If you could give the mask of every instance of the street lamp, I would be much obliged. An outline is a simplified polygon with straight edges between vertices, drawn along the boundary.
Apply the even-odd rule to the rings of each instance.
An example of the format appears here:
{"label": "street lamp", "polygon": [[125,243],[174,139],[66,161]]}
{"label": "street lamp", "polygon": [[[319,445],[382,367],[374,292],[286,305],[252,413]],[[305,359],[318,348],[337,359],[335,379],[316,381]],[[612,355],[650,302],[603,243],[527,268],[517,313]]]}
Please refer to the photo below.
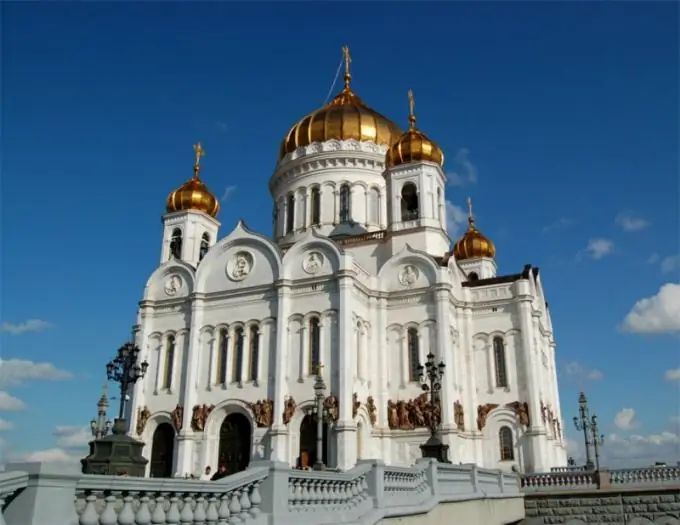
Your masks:
{"label": "street lamp", "polygon": [[120,395],[119,414],[114,425],[113,433],[125,433],[124,420],[125,406],[129,389],[133,385],[145,375],[149,365],[146,361],[139,364],[137,363],[140,351],[138,347],[133,343],[125,343],[117,352],[116,357],[107,363],[106,368],[108,380],[116,382],[120,384]]}
{"label": "street lamp", "polygon": [[449,446],[444,444],[441,439],[439,429],[441,421],[441,412],[442,408],[440,395],[442,386],[442,380],[445,369],[445,364],[441,360],[439,364],[436,364],[434,355],[430,352],[426,358],[427,360],[424,366],[422,364],[418,366],[418,377],[424,392],[429,393],[430,413],[428,424],[430,432],[430,436],[426,443],[420,446],[423,458],[433,458],[442,463],[451,463],[448,459],[448,450]]}
{"label": "street lamp", "polygon": [[325,406],[326,390],[326,385],[323,378],[323,365],[319,364],[317,366],[315,384],[314,382],[315,403],[312,409],[312,414],[316,424],[316,449],[315,460],[313,466],[313,470],[321,471],[327,469],[323,461],[323,456],[324,440],[323,438],[325,421],[328,416],[328,412]]}
{"label": "street lamp", "polygon": [[[599,447],[604,444],[604,435],[599,433],[597,415],[590,416],[587,399],[583,391],[579,396],[579,415],[573,418],[574,425],[577,431],[583,432],[586,457],[586,470],[599,470]],[[595,465],[592,460],[590,449],[592,443],[595,453]]]}
{"label": "street lamp", "polygon": [[92,419],[90,425],[91,433],[95,440],[98,440],[108,435],[112,427],[112,422],[106,419],[107,411],[109,406],[107,394],[107,387],[105,383],[102,390],[102,394],[97,404],[98,412],[97,419]]}

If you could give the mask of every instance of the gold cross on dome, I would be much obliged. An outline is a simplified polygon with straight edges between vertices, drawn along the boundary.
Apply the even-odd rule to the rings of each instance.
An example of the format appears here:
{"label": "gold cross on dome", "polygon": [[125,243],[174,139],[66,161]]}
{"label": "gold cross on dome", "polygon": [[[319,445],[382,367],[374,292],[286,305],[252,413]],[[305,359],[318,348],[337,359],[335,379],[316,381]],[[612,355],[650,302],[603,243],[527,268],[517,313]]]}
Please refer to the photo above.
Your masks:
{"label": "gold cross on dome", "polygon": [[345,66],[345,75],[349,75],[350,73],[351,56],[350,54],[349,47],[344,45],[342,49],[343,53]]}
{"label": "gold cross on dome", "polygon": [[416,119],[415,114],[415,100],[414,95],[412,90],[408,90],[409,110],[409,120],[412,128],[414,127]]}
{"label": "gold cross on dome", "polygon": [[200,161],[201,157],[205,155],[205,151],[202,146],[200,142],[199,142],[193,146],[193,149],[195,153],[195,167],[199,167],[200,165]]}
{"label": "gold cross on dome", "polygon": [[472,218],[473,216],[473,208],[471,196],[467,198],[467,202],[469,218]]}

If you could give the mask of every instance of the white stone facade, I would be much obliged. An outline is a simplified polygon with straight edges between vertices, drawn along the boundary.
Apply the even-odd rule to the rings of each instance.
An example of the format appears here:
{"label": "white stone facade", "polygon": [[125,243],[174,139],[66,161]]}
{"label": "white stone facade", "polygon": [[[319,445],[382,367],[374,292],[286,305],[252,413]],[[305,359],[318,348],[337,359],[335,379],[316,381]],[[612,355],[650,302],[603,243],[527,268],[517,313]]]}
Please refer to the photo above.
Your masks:
{"label": "white stone facade", "polygon": [[[269,184],[275,205],[274,239],[251,231],[241,221],[227,236],[217,240],[218,222],[200,212],[187,211],[166,215],[161,264],[148,280],[135,329],[136,341],[150,365],[146,377],[135,385],[130,405],[131,433],[146,443],[145,456],[159,463],[152,449],[157,428],[173,426],[172,474],[200,474],[206,465],[216,466],[220,461],[220,431],[227,416],[240,413],[248,422],[246,455],[251,459],[268,458],[295,465],[301,456],[301,423],[313,404],[313,364],[321,361],[328,391],[340,401],[327,433],[327,464],[344,470],[352,467],[358,459],[379,458],[389,464],[408,465],[420,456],[419,446],[430,436],[427,428],[391,429],[387,403],[412,400],[422,394],[414,369],[431,352],[446,364],[441,400],[441,432],[453,463],[473,462],[485,467],[542,471],[567,464],[556,375],[552,326],[538,270],[528,267],[519,273],[497,276],[494,260],[458,261],[444,253],[449,247],[444,210],[445,178],[438,165],[414,163],[386,173],[383,148],[367,142],[331,141],[300,149],[281,160]],[[418,213],[403,215],[397,208],[405,179],[418,185]],[[274,402],[270,424],[257,425],[253,403],[264,400]],[[203,424],[196,425],[193,406],[213,407]],[[522,420],[510,405],[527,403],[530,421]],[[176,228],[183,234],[181,246],[170,247]],[[292,398],[296,408],[284,422],[283,412]],[[476,270],[479,278],[468,283],[465,272]],[[199,248],[205,232],[209,250]]]}

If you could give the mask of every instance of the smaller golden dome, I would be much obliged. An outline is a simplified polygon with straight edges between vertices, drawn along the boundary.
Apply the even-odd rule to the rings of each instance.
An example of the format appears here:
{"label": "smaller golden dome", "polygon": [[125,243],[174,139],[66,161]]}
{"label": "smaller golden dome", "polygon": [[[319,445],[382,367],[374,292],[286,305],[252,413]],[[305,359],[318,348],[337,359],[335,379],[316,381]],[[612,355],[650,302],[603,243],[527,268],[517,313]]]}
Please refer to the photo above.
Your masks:
{"label": "smaller golden dome", "polygon": [[170,193],[167,198],[166,207],[168,213],[190,210],[200,211],[216,218],[220,208],[218,199],[211,193],[207,187],[200,179],[200,158],[206,153],[200,143],[194,145],[194,149],[196,156],[194,167],[194,174],[192,178],[177,189]]}
{"label": "smaller golden dome", "polygon": [[408,94],[409,100],[409,120],[410,124],[409,128],[388,150],[386,156],[386,166],[391,167],[416,162],[428,161],[443,166],[444,160],[444,155],[442,150],[435,142],[431,140],[422,132],[416,128],[415,106],[415,102],[412,90],[409,90]]}
{"label": "smaller golden dome", "polygon": [[457,260],[462,260],[480,258],[494,258],[496,254],[495,244],[480,232],[475,225],[475,220],[472,211],[472,200],[468,198],[469,219],[468,217],[469,226],[468,229],[458,241],[454,244],[453,253]]}

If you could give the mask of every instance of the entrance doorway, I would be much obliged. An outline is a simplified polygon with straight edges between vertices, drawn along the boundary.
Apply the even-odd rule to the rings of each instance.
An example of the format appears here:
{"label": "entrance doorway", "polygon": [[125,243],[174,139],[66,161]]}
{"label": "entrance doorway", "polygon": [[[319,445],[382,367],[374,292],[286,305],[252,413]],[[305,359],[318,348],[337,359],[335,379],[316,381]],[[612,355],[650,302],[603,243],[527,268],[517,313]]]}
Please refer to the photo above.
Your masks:
{"label": "entrance doorway", "polygon": [[252,437],[251,432],[251,426],[247,417],[239,413],[231,413],[226,417],[221,426],[220,433],[218,461],[218,467],[224,465],[226,469],[227,474],[233,474],[245,470],[249,463]]}
{"label": "entrance doorway", "polygon": [[[299,466],[302,468],[312,468],[317,459],[316,452],[316,442],[317,428],[315,419],[312,415],[308,414],[302,420],[300,428],[300,445]],[[323,436],[322,459],[323,463],[328,467],[328,424],[324,422],[323,431]]]}
{"label": "entrance doorway", "polygon": [[172,477],[172,472],[174,451],[175,433],[173,426],[169,423],[162,423],[157,426],[154,432],[152,439],[152,444],[150,466],[150,477],[159,478],[168,478]]}

